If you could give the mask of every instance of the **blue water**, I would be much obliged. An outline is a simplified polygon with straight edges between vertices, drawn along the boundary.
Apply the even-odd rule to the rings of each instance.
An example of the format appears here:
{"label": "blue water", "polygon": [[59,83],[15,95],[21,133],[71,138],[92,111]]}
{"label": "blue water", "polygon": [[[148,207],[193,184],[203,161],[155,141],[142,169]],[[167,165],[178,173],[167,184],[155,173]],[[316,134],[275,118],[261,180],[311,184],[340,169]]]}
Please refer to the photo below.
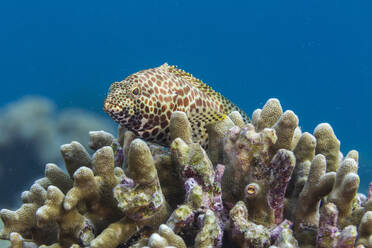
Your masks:
{"label": "blue water", "polygon": [[319,122],[328,122],[333,126],[344,153],[351,149],[358,149],[360,153],[361,188],[365,189],[372,177],[372,134],[371,130],[372,116],[372,34],[371,30],[372,16],[372,1],[345,1],[323,0],[301,1],[182,1],[169,0],[149,1],[92,1],[1,1],[0,6],[0,107],[25,95],[34,94],[47,96],[57,102],[59,108],[75,106],[102,113],[101,106],[110,83],[123,78],[136,71],[160,65],[165,62],[176,65],[192,73],[235,102],[250,115],[255,108],[262,106],[269,97],[278,97],[285,109],[291,109],[299,116],[302,129],[311,132]]}

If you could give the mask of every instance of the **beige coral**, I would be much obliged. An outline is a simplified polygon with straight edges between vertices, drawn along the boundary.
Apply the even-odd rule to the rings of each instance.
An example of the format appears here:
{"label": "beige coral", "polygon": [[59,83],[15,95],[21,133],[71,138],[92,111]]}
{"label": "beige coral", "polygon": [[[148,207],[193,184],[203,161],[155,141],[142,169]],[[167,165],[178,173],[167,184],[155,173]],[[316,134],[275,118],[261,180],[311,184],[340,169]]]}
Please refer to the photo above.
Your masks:
{"label": "beige coral", "polygon": [[[372,193],[368,197],[357,193],[359,178],[357,174],[359,154],[353,149],[344,158],[340,152],[340,143],[329,124],[323,123],[316,127],[313,134],[302,132],[298,124],[298,117],[290,110],[283,111],[278,99],[269,99],[263,108],[254,111],[252,122],[246,125],[238,112],[233,112],[223,120],[207,125],[209,136],[208,151],[204,150],[192,136],[192,129],[185,113],[175,112],[171,117],[170,129],[171,145],[169,149],[137,139],[133,132],[120,127],[117,140],[112,135],[103,131],[94,131],[89,134],[91,141],[89,145],[95,152],[92,157],[80,143],[74,142],[61,146],[61,152],[65,162],[67,173],[54,164],[48,163],[45,168],[45,177],[38,180],[22,196],[23,205],[15,211],[1,209],[0,216],[5,223],[0,237],[11,241],[12,247],[19,248],[26,247],[61,248],[68,247],[115,248],[122,245],[136,247],[228,247],[233,244],[243,247],[354,247],[355,242],[359,247],[372,247]],[[229,234],[223,239],[223,233]]]}

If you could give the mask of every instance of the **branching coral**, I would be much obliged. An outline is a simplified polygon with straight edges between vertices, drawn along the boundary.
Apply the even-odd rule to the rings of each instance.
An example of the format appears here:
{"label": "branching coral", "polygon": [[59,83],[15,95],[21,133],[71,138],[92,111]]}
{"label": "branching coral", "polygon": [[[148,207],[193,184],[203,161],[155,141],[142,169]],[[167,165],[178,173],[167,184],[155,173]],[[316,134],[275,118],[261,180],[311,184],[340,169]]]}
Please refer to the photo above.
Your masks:
{"label": "branching coral", "polygon": [[209,142],[207,152],[193,139],[191,127],[185,112],[174,112],[170,119],[171,145],[167,148],[137,139],[133,132],[120,127],[117,140],[111,134],[101,131],[90,132],[89,147],[96,151],[92,157],[80,143],[76,142],[61,146],[61,152],[66,166],[67,174],[55,164],[46,164],[45,177],[38,180],[22,196],[23,205],[15,211],[3,209],[0,214],[4,224],[0,237],[11,241],[11,247],[42,247],[46,248],[83,247],[99,248],[134,247],[272,247],[336,247],[340,248],[363,247],[372,247],[372,192],[367,197],[357,192],[359,184],[358,169],[358,152],[353,150],[344,157],[340,152],[340,144],[330,125],[325,123],[319,124],[312,134],[301,131],[298,125],[298,118],[291,110],[283,111],[278,99],[269,99],[263,108],[253,111],[252,123],[244,124],[243,119],[238,112],[233,112],[223,120],[208,124]]}
{"label": "branching coral", "polygon": [[[210,247],[216,246],[220,247],[222,244],[222,223],[221,216],[223,208],[221,194],[221,180],[224,170],[224,166],[218,165],[214,168],[206,153],[199,144],[191,143],[191,132],[188,136],[184,136],[184,139],[189,141],[189,145],[179,137],[174,136],[174,140],[171,145],[172,160],[173,160],[181,178],[184,180],[186,194],[185,203],[176,208],[166,223],[176,231],[186,232],[189,237],[195,239],[195,247]],[[181,127],[186,130],[191,128],[186,116],[184,113],[175,112],[172,116],[171,121],[171,127],[178,123],[182,123]],[[200,226],[196,234],[195,226]]]}

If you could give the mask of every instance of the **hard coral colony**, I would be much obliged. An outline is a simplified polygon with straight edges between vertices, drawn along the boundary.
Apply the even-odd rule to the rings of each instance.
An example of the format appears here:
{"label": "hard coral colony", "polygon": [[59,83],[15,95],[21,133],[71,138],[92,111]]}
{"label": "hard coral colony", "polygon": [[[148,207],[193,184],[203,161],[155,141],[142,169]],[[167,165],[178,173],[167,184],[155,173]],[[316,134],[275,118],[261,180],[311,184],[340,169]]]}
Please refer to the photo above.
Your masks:
{"label": "hard coral colony", "polygon": [[172,112],[169,122],[169,149],[140,139],[131,131],[119,126],[118,138],[104,131],[90,132],[90,146],[95,152],[92,158],[81,144],[74,142],[61,146],[61,152],[65,162],[67,173],[54,164],[46,164],[45,177],[38,180],[22,196],[23,205],[16,211],[3,209],[0,213],[4,226],[0,238],[11,240],[11,247],[20,248],[25,247],[74,247],[108,248],[123,247],[286,247],[372,247],[372,186],[367,197],[357,193],[359,178],[357,174],[358,164],[358,152],[354,150],[343,156],[340,151],[340,144],[330,125],[325,123],[319,124],[312,134],[300,130],[297,116],[290,110],[283,112],[278,99],[269,99],[262,109],[258,109],[253,112],[251,123],[247,124],[237,110],[220,120],[205,125],[208,135],[208,151],[204,150],[193,135],[193,130],[187,113],[179,111]]}

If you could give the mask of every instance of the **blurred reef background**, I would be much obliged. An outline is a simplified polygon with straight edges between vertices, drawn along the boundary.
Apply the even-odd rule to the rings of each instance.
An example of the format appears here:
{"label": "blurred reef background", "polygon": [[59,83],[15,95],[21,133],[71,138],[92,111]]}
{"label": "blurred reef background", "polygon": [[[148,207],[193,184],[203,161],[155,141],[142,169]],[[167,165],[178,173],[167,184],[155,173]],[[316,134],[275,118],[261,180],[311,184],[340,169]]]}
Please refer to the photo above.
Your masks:
{"label": "blurred reef background", "polygon": [[369,129],[372,121],[372,35],[370,31],[372,2],[368,1],[256,1],[112,1],[108,3],[94,1],[4,1],[0,3],[0,178],[0,208],[15,208],[21,192],[30,186],[35,179],[42,177],[45,163],[62,161],[58,146],[76,139],[86,146],[89,130],[103,130],[115,133],[116,125],[103,114],[102,103],[110,84],[140,70],[158,66],[165,62],[176,65],[198,77],[234,102],[249,114],[258,106],[262,106],[270,97],[279,98],[284,108],[294,110],[301,118],[300,126],[305,130],[313,130],[318,123],[330,122],[341,143],[341,150],[345,153],[353,148],[359,151],[360,191],[366,192],[372,177],[372,133]]}

